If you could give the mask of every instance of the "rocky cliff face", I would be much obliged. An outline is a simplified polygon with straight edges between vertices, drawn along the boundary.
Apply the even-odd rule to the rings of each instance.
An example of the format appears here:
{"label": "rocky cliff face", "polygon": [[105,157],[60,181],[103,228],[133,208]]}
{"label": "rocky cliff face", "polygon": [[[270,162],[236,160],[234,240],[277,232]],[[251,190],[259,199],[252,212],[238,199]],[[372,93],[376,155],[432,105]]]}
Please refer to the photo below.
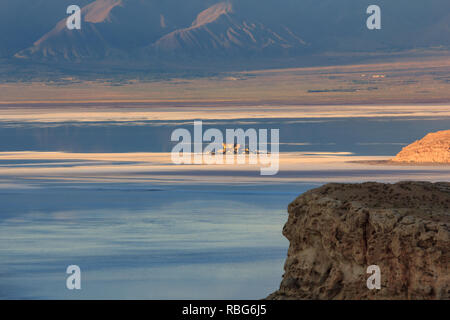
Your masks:
{"label": "rocky cliff face", "polygon": [[427,134],[423,139],[416,141],[402,149],[402,150],[396,157],[391,160],[394,162],[421,163],[450,163],[450,130],[441,131]]}
{"label": "rocky cliff face", "polygon": [[[359,184],[328,184],[316,189],[309,191],[295,199],[288,207],[289,217],[282,233],[290,242],[283,279],[279,290],[269,296],[268,299],[450,299],[450,183],[402,182],[393,184],[369,183]],[[380,266],[381,276],[381,289],[368,290],[367,279],[372,275],[367,273],[367,268],[370,264]]]}

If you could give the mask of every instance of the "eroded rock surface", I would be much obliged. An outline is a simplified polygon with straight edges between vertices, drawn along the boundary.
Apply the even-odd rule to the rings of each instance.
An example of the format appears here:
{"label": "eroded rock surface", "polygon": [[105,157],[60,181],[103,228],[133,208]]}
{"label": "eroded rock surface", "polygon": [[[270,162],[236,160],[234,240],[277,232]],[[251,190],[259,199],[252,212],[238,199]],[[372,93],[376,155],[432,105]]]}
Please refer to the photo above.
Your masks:
{"label": "eroded rock surface", "polygon": [[394,162],[421,163],[445,163],[450,164],[450,130],[445,130],[427,134],[423,139],[416,141],[402,149],[392,160]]}
{"label": "eroded rock surface", "polygon": [[[290,242],[283,279],[279,290],[269,296],[268,299],[450,299],[450,183],[402,182],[393,184],[369,183],[359,184],[328,184],[316,189],[310,190],[297,198],[288,206],[289,218],[283,229],[283,234]],[[381,270],[381,289],[369,290],[366,283],[369,276],[366,272],[369,265],[378,265]]]}

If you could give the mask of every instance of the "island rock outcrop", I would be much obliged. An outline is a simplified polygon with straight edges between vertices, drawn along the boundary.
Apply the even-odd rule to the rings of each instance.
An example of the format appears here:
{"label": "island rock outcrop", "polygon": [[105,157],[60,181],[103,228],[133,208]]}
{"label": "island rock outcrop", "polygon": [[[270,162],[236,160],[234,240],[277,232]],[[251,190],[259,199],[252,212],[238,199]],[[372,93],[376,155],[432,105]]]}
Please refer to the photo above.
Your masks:
{"label": "island rock outcrop", "polygon": [[416,141],[402,149],[392,160],[394,162],[419,163],[445,163],[450,164],[450,130],[446,130],[427,134],[423,139]]}

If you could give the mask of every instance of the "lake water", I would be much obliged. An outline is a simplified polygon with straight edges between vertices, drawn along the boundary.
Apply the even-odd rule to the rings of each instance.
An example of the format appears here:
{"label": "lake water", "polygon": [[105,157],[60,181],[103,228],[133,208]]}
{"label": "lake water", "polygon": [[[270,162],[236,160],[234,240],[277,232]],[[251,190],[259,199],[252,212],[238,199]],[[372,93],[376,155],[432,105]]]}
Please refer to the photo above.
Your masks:
{"label": "lake water", "polygon": [[[231,182],[222,182],[230,173],[210,173],[213,181],[199,183],[175,170],[169,179],[160,179],[158,175],[146,180],[138,174],[125,178],[103,179],[102,173],[93,172],[80,178],[75,170],[69,175],[63,171],[57,178],[53,173],[80,166],[80,159],[9,159],[0,157],[0,299],[47,299],[52,298],[73,299],[260,299],[278,289],[289,242],[280,234],[287,217],[286,206],[300,194],[325,182],[329,176],[337,176],[336,181],[351,179],[364,182],[366,175],[374,175],[375,169],[364,172],[356,170],[334,172],[332,166],[326,170],[286,172],[281,168],[280,176],[304,178],[287,183],[276,179],[245,179],[245,174],[235,176]],[[280,128],[280,152],[349,152],[359,156],[393,156],[404,146],[432,131],[449,129],[450,118],[416,117],[379,118],[279,119],[204,120],[205,129],[213,127],[223,130],[227,128]],[[0,125],[0,153],[15,151],[62,151],[70,153],[92,153],[169,152],[174,144],[169,141],[171,132],[176,128],[192,129],[192,121],[176,121],[27,123],[2,121]],[[77,264],[82,270],[82,290],[66,290],[66,267]],[[430,172],[427,168],[400,170],[393,168],[388,173],[391,179],[400,179],[407,173],[421,180],[430,180]],[[45,169],[53,175],[28,173],[35,169]],[[436,172],[448,181],[449,168]],[[115,165],[127,167],[133,163],[131,159]]]}

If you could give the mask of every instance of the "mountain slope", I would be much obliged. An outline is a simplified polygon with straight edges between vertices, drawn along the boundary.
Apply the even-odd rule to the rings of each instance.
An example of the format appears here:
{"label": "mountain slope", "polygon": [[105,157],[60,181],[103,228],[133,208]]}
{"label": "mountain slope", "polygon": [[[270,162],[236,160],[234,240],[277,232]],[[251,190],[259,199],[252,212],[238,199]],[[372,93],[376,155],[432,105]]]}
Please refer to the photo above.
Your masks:
{"label": "mountain slope", "polygon": [[[74,2],[72,0],[0,0],[0,30],[4,31],[0,33],[0,57],[10,57],[19,51],[28,47],[43,35],[54,27],[57,22],[63,18],[67,7]],[[86,5],[93,0],[76,0],[77,4],[81,6]]]}
{"label": "mountain slope", "polygon": [[110,55],[113,51],[97,27],[98,24],[112,23],[112,9],[122,4],[122,0],[98,0],[82,8],[81,12],[82,18],[82,30],[69,30],[66,26],[66,18],[57,23],[56,27],[35,42],[33,46],[14,55],[19,58],[30,57],[47,60],[52,59],[63,58],[67,60],[76,60],[86,57],[95,58],[99,58]]}
{"label": "mountain slope", "polygon": [[234,10],[231,2],[221,2],[201,12],[197,17],[190,27],[178,30],[168,34],[160,39],[154,44],[150,46],[160,52],[176,54],[193,54],[197,55],[208,54],[226,54],[235,53],[261,51],[269,49],[277,49],[299,48],[305,46],[305,42],[286,27],[281,27],[277,32],[267,27],[262,23],[257,21],[249,21],[244,18],[239,16]]}
{"label": "mountain slope", "polygon": [[96,0],[82,8],[82,23],[81,30],[67,30],[66,25],[66,17],[59,21],[55,27],[36,41],[28,48],[17,53],[15,57],[43,61],[79,61],[88,59],[94,60],[108,57],[117,58],[135,58],[135,54],[141,49],[156,41],[166,34],[191,22],[200,11],[217,2],[213,0],[192,0],[180,7],[179,0]]}

